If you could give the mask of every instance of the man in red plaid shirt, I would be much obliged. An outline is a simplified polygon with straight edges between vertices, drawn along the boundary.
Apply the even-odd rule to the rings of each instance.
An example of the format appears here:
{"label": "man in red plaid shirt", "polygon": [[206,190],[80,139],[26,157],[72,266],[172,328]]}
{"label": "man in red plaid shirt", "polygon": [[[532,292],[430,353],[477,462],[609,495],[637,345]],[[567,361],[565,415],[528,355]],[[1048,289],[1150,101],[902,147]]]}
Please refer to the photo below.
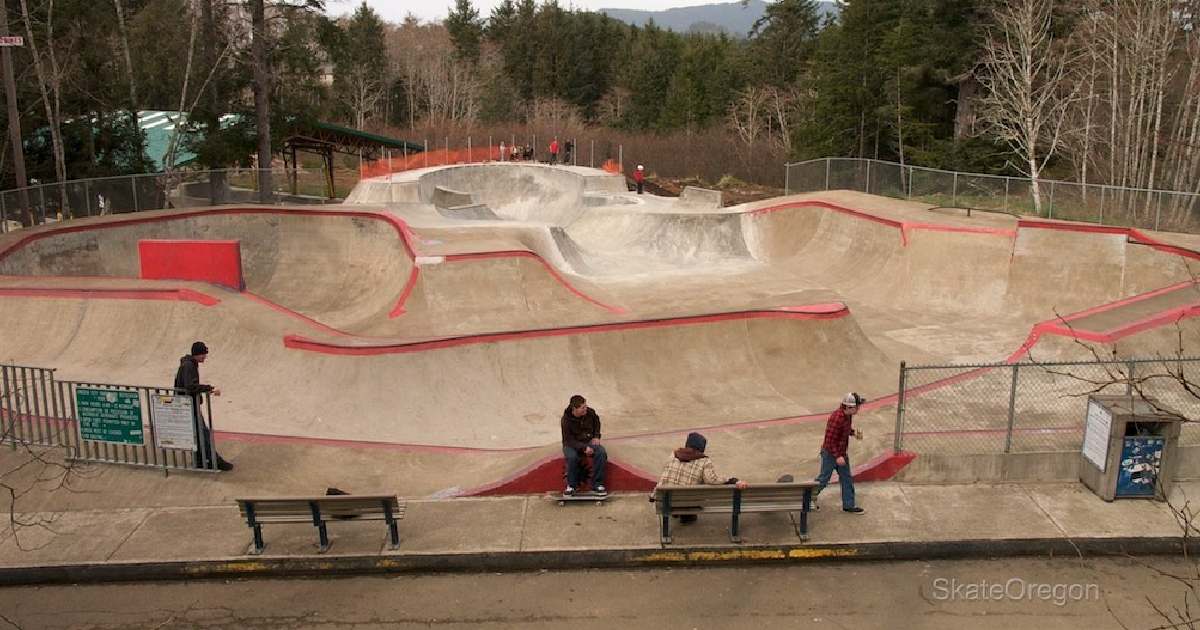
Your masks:
{"label": "man in red plaid shirt", "polygon": [[856,393],[849,393],[843,399],[839,408],[832,413],[827,422],[824,440],[820,451],[821,463],[820,474],[815,478],[819,485],[817,490],[818,494],[826,487],[834,471],[838,473],[841,492],[843,511],[858,514],[865,512],[862,508],[857,506],[848,456],[848,445],[851,434],[861,440],[862,433],[852,428],[852,420],[859,407],[865,400]]}

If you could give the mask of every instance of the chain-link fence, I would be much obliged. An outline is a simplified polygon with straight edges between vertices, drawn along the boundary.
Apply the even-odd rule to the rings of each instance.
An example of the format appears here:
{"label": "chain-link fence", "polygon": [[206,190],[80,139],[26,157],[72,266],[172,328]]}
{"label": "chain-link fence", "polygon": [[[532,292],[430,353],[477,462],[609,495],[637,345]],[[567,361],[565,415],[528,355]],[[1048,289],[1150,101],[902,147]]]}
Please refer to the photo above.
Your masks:
{"label": "chain-link fence", "polygon": [[[868,159],[846,158],[826,158],[785,165],[785,193],[797,193],[844,189],[925,202],[937,206],[979,209],[1050,218],[1176,232],[1200,233],[1200,193],[1126,188],[1114,186],[955,172]],[[1040,213],[1034,195],[1040,198]]]}
{"label": "chain-link fence", "polygon": [[1193,393],[1200,384],[1200,358],[1176,357],[1114,361],[910,366],[902,363],[894,449],[947,454],[1046,452],[1075,451],[1081,447],[1088,395],[1111,394],[1153,398],[1166,408],[1185,417],[1180,444],[1200,446],[1200,404],[1200,394]]}
{"label": "chain-link fence", "polygon": [[[330,201],[331,189],[327,171],[323,169],[224,169],[204,171],[186,171],[89,179],[39,185],[0,192],[0,233],[24,227],[77,218],[143,211],[247,203],[290,204],[320,204]],[[260,190],[267,190],[265,203]]]}

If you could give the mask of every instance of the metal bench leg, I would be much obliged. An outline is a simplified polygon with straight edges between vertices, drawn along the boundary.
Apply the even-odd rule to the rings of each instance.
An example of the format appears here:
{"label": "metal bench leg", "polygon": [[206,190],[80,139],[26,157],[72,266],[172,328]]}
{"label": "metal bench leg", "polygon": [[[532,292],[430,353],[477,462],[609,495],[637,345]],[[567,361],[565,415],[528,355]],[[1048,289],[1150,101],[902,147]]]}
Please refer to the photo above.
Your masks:
{"label": "metal bench leg", "polygon": [[252,526],[253,532],[253,539],[254,549],[251,553],[251,555],[261,555],[265,549],[265,545],[262,534],[262,525],[256,524]]}
{"label": "metal bench leg", "polygon": [[319,537],[320,542],[319,549],[319,553],[324,553],[329,549],[330,545],[325,521],[321,521],[318,525]]}
{"label": "metal bench leg", "polygon": [[382,506],[384,512],[389,534],[389,550],[396,550],[400,543],[397,524],[391,506],[387,500],[384,500]]}
{"label": "metal bench leg", "polygon": [[312,517],[313,525],[318,528],[319,536],[319,553],[324,553],[330,548],[326,524],[321,515],[319,504],[314,501],[310,501],[309,505]]}
{"label": "metal bench leg", "polygon": [[802,509],[800,519],[799,536],[802,541],[808,540],[808,518],[812,502],[812,490],[809,488],[804,492]]}
{"label": "metal bench leg", "polygon": [[666,492],[663,499],[661,532],[660,541],[663,545],[671,544],[672,540],[669,532],[671,513],[671,499],[670,492]]}
{"label": "metal bench leg", "polygon": [[733,497],[733,508],[731,522],[730,538],[733,543],[741,543],[742,540],[739,534],[739,522],[741,502],[741,490],[735,490]]}

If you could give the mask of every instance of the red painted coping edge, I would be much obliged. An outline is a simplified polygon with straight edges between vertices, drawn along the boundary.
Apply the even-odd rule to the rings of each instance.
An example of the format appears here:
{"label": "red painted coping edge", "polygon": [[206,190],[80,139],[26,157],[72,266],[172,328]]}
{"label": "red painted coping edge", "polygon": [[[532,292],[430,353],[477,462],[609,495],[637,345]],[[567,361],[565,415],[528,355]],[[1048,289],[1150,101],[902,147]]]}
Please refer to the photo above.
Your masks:
{"label": "red painted coping edge", "polygon": [[617,313],[626,313],[626,309],[604,303],[588,295],[573,285],[541,256],[533,252],[524,250],[500,250],[496,251],[450,254],[441,257],[447,262],[461,262],[495,258],[520,257],[532,258],[539,262],[554,279],[572,293],[590,303],[610,312]]}
{"label": "red painted coping edge", "polygon": [[221,285],[239,292],[245,289],[239,240],[157,239],[140,239],[137,244],[141,279],[198,281]]}
{"label": "red painted coping edge", "polygon": [[1018,223],[1018,228],[1044,229],[1088,233],[1117,234],[1124,235],[1132,243],[1151,247],[1155,249],[1187,258],[1200,260],[1200,252],[1180,246],[1172,245],[1150,236],[1136,228],[1063,222],[1050,220],[1038,220],[1020,219]]}
{"label": "red painted coping edge", "polygon": [[791,202],[756,209],[748,212],[749,216],[760,216],[777,211],[810,207],[818,207],[899,229],[902,246],[908,246],[908,232],[913,231],[927,231],[976,234],[998,236],[1013,239],[1016,235],[1016,230],[1003,228],[945,225],[933,223],[904,221],[880,217],[869,213],[833,203],[820,200],[807,200],[803,201]]}
{"label": "red painted coping edge", "polygon": [[154,216],[134,216],[97,223],[81,219],[79,223],[54,225],[26,235],[0,251],[0,261],[28,243],[60,234],[107,229],[143,224],[174,221],[200,216],[223,215],[265,214],[334,217],[351,217],[383,221],[392,226],[396,231],[412,264],[412,269],[406,284],[388,316],[393,319],[404,313],[404,304],[414,289],[419,273],[413,241],[413,235],[408,225],[400,219],[389,214],[358,211],[298,209],[259,207],[243,208],[218,208],[176,212]]}
{"label": "red painted coping edge", "polygon": [[805,306],[682,317],[508,332],[481,334],[404,343],[385,343],[374,345],[356,345],[318,341],[296,335],[284,336],[284,347],[327,354],[359,356],[421,352],[470,345],[546,337],[553,337],[616,331],[703,324],[725,321],[755,319],[795,319],[818,320],[843,318],[849,314],[849,309],[842,303],[829,303]]}
{"label": "red painted coping edge", "polygon": [[208,307],[214,306],[220,303],[219,299],[191,289],[149,289],[61,288],[25,287],[0,287],[0,296],[41,298],[80,299],[155,300],[178,301],[192,302]]}

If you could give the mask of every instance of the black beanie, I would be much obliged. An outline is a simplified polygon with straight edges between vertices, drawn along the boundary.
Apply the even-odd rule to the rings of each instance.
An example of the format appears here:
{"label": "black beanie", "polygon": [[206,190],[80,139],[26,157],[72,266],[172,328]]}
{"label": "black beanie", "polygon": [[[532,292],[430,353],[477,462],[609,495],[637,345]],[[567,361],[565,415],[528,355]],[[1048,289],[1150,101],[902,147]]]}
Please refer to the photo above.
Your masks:
{"label": "black beanie", "polygon": [[693,432],[688,434],[685,444],[685,448],[690,448],[700,452],[704,452],[706,447],[706,439],[703,435]]}
{"label": "black beanie", "polygon": [[205,355],[209,353],[207,346],[201,341],[197,341],[192,344],[191,349],[191,356]]}

